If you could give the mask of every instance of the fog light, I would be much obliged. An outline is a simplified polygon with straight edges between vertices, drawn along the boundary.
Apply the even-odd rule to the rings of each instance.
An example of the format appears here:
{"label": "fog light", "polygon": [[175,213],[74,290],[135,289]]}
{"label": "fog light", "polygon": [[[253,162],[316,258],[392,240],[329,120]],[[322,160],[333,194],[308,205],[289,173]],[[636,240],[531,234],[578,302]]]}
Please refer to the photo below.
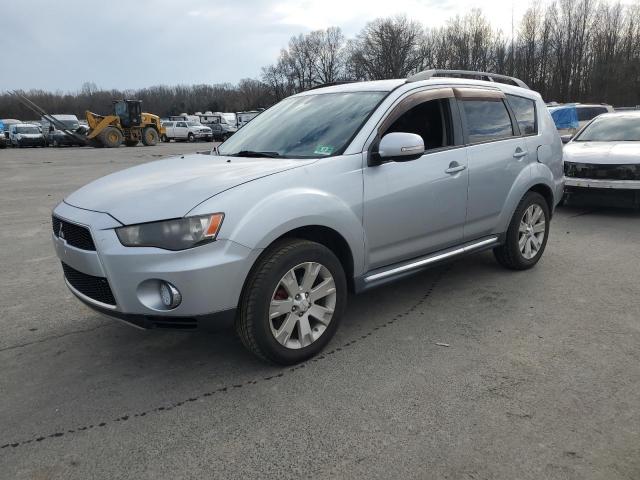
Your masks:
{"label": "fog light", "polygon": [[181,302],[181,295],[177,288],[171,284],[167,282],[160,282],[160,295],[162,302],[164,306],[170,309],[176,308]]}

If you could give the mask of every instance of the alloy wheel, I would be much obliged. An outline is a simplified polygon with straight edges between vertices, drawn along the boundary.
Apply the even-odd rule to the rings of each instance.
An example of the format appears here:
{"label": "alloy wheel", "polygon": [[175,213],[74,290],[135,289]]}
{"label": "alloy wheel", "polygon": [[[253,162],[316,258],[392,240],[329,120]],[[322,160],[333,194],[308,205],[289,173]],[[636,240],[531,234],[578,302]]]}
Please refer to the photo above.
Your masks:
{"label": "alloy wheel", "polygon": [[518,243],[520,251],[524,258],[529,260],[535,257],[540,250],[543,244],[546,228],[546,218],[543,210],[541,206],[534,203],[527,208],[524,213],[519,225],[518,235]]}
{"label": "alloy wheel", "polygon": [[280,280],[273,293],[269,308],[269,324],[272,333],[277,342],[289,349],[300,349],[310,345],[320,338],[333,318],[337,296],[334,278],[325,266],[316,262],[306,262],[296,266],[288,271]]}

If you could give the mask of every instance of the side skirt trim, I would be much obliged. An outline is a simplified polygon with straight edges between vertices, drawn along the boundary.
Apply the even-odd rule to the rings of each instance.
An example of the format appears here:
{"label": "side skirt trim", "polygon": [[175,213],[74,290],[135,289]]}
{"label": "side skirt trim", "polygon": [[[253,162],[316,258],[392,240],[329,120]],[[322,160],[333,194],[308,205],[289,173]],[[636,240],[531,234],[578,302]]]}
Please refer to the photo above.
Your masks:
{"label": "side skirt trim", "polygon": [[492,237],[471,243],[451,250],[422,257],[408,263],[365,276],[363,280],[363,289],[368,287],[370,283],[396,276],[399,276],[448,259],[478,250],[490,247],[499,243],[499,236],[492,236]]}

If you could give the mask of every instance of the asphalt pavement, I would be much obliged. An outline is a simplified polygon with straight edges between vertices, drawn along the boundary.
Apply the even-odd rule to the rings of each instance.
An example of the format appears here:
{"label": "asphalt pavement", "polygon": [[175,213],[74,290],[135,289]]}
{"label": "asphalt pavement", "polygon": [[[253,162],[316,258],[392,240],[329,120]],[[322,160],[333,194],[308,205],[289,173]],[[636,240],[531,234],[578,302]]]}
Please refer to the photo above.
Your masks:
{"label": "asphalt pavement", "polygon": [[164,156],[206,149],[210,144],[170,144],[148,147],[109,149],[76,148],[0,150],[0,479],[200,479],[204,478],[531,479],[639,479],[640,470],[640,212],[569,205],[556,211],[545,256],[532,271],[514,272],[501,269],[487,251],[352,298],[338,334],[321,355],[302,365],[285,368],[265,365],[246,352],[232,333],[141,331],[99,316],[82,305],[67,291],[50,240],[50,211],[67,193],[104,174]]}

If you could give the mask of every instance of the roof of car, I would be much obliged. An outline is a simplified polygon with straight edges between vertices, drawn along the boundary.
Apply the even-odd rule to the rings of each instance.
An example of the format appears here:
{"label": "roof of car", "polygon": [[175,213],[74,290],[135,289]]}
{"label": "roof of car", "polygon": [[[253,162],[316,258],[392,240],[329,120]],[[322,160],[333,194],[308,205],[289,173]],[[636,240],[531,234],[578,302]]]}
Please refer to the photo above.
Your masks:
{"label": "roof of car", "polygon": [[614,117],[618,118],[621,117],[630,117],[635,118],[640,117],[640,110],[635,110],[631,111],[611,112],[609,112],[601,114],[594,118],[598,118],[607,117],[605,118]]}
{"label": "roof of car", "polygon": [[415,89],[417,87],[433,85],[462,86],[475,86],[487,88],[499,89],[507,93],[511,93],[531,97],[536,97],[539,95],[535,91],[503,83],[483,80],[440,76],[429,79],[409,82],[405,79],[400,79],[354,82],[342,83],[323,87],[319,87],[299,93],[297,96],[301,96],[331,93],[366,92],[371,91],[389,92],[396,89],[404,91]]}

